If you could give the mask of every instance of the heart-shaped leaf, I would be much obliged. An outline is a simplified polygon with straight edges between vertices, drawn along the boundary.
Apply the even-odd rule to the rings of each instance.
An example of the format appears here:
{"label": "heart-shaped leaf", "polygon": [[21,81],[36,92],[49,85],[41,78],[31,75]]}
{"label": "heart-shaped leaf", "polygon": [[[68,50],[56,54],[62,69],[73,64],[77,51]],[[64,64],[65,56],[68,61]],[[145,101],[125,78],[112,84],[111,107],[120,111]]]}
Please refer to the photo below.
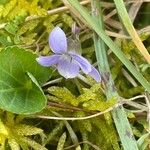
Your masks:
{"label": "heart-shaped leaf", "polygon": [[[45,82],[49,77],[51,73],[51,71],[49,68],[45,68],[41,66],[37,63],[35,59],[37,56],[31,52],[27,51],[24,49],[16,47],[12,47],[14,48],[7,48],[1,51],[0,54],[0,108],[14,113],[21,114],[29,114],[41,111],[45,106],[46,104],[46,99],[38,83],[41,84]],[[32,79],[35,77],[34,82],[30,79],[32,74]],[[37,81],[36,83],[35,81],[36,79]],[[30,77],[29,75],[30,72]]]}

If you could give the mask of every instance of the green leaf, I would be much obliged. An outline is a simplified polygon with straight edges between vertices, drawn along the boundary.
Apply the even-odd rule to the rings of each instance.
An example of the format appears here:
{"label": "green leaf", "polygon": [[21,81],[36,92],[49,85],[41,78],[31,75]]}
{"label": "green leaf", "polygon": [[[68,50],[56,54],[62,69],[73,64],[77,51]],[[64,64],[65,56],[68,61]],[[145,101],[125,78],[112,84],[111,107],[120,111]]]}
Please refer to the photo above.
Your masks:
{"label": "green leaf", "polygon": [[42,146],[38,143],[26,137],[24,137],[19,140],[24,143],[25,143],[29,146],[33,148],[35,150],[46,150],[48,149]]}
{"label": "green leaf", "polygon": [[64,87],[59,87],[53,86],[49,88],[48,87],[48,92],[58,98],[60,102],[62,101],[68,103],[73,104],[71,105],[77,106],[78,104],[78,102],[76,98],[68,89]]}
{"label": "green leaf", "polygon": [[11,148],[11,150],[20,150],[20,146],[19,145],[15,139],[9,139],[8,141],[9,145]]}
{"label": "green leaf", "polygon": [[141,71],[144,72],[149,68],[150,68],[150,64],[142,64],[141,66],[140,64]]}
{"label": "green leaf", "polygon": [[[7,134],[8,136],[8,132],[7,129],[1,120],[0,118],[0,134],[2,134],[6,136]],[[1,141],[1,140],[0,139],[0,141]]]}
{"label": "green leaf", "polygon": [[0,5],[3,5],[7,3],[9,1],[7,0],[1,0],[0,3]]}
{"label": "green leaf", "polygon": [[39,128],[36,127],[23,124],[18,124],[20,125],[16,125],[14,128],[15,131],[16,129],[16,133],[19,135],[23,135],[21,136],[25,135],[23,136],[29,136],[43,133],[43,130]]}
{"label": "green leaf", "polygon": [[18,29],[18,27],[15,23],[11,22],[9,23],[5,26],[5,30],[10,33],[15,35]]}
{"label": "green leaf", "polygon": [[12,42],[10,37],[5,35],[1,35],[3,36],[0,36],[0,43],[5,46],[9,46],[13,45],[13,42]]}
{"label": "green leaf", "polygon": [[149,143],[149,141],[148,143],[149,139],[148,141],[149,137],[150,134],[149,133],[145,133],[147,134],[143,134],[138,140],[137,143],[138,145],[140,150],[144,150],[149,147],[147,147]]}
{"label": "green leaf", "polygon": [[[16,47],[8,47],[10,48],[3,49],[0,53],[0,108],[14,113],[23,114],[29,114],[41,111],[45,106],[46,104],[46,99],[38,83],[41,84],[47,81],[50,75],[51,71],[51,70],[48,69],[41,66],[35,61],[36,55],[30,52],[20,48]],[[27,72],[31,72],[29,73],[32,74],[32,81],[31,78],[27,73]],[[33,76],[35,77],[34,81],[33,83]],[[37,81],[36,83],[35,81],[36,79]]]}
{"label": "green leaf", "polygon": [[64,145],[66,140],[66,132],[64,132],[60,138],[57,146],[57,150],[63,150],[64,149]]}

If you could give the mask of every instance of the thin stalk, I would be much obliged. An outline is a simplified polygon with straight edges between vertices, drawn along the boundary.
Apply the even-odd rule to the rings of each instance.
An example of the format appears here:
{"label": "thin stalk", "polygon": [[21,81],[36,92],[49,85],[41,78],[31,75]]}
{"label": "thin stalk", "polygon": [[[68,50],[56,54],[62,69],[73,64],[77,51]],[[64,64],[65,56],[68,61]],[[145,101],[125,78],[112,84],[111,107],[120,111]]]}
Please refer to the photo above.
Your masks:
{"label": "thin stalk", "polygon": [[[94,42],[96,55],[98,63],[98,66],[100,71],[106,88],[105,89],[107,100],[113,99],[115,96],[119,101],[119,96],[115,88],[114,87],[114,82],[111,76],[111,74],[108,61],[107,58],[106,48],[105,44],[101,38],[95,33],[94,34],[94,38],[93,36]],[[134,138],[131,127],[129,123],[125,112],[123,107],[119,107],[112,111],[112,115],[116,126],[116,128],[120,137],[124,150],[138,150],[137,144],[135,139]],[[93,17],[97,22],[99,24],[99,28],[101,28],[101,30],[104,30],[102,13],[100,4],[99,0],[92,0],[92,13]],[[108,77],[109,75],[109,79]],[[127,133],[128,131],[128,135]]]}
{"label": "thin stalk", "polygon": [[71,12],[73,10],[76,16],[80,16],[79,15],[86,20],[87,23],[98,35],[113,52],[127,68],[130,72],[147,91],[150,92],[150,84],[143,76],[140,72],[138,72],[134,65],[129,61],[119,47],[112,41],[110,37],[106,35],[105,31],[99,28],[99,25],[96,20],[92,17],[90,15],[83,7],[84,6],[81,6],[77,0],[62,0],[66,3],[68,3],[68,5],[71,9],[70,8]]}

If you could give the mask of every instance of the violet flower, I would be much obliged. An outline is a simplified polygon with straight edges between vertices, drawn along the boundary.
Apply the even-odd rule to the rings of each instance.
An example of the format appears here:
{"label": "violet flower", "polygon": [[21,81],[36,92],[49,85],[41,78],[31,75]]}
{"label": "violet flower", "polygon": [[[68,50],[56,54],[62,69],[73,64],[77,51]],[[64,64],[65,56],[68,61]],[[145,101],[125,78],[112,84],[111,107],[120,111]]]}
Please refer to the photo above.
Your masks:
{"label": "violet flower", "polygon": [[46,67],[52,66],[56,66],[57,69],[60,74],[67,79],[68,78],[72,78],[77,77],[80,71],[80,69],[86,74],[90,75],[93,78],[98,82],[102,81],[101,80],[101,77],[99,73],[88,61],[88,60],[83,57],[72,50],[73,51],[68,51],[67,46],[67,39],[65,34],[61,28],[57,27],[55,27],[50,34],[49,39],[49,44],[51,48],[54,53],[54,55],[48,56],[41,56],[36,59],[39,64]]}

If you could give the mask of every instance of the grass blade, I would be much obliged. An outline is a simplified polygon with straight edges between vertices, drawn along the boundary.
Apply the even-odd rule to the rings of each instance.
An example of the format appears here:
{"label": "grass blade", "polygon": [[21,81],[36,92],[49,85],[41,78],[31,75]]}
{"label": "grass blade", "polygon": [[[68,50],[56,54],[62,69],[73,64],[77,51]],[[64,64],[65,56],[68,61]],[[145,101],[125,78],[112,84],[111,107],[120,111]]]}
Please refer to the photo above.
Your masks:
{"label": "grass blade", "polygon": [[131,37],[134,43],[137,47],[138,49],[147,61],[149,64],[150,62],[150,55],[146,49],[144,45],[138,35],[133,25],[132,24],[132,23],[126,10],[125,6],[123,2],[123,0],[114,0],[118,13],[121,19],[123,24],[127,30]]}
{"label": "grass blade", "polygon": [[[116,97],[119,101],[119,96],[116,90],[114,90],[114,83],[111,77],[110,69],[109,66],[107,58],[106,48],[105,44],[99,36],[95,33],[94,34],[94,40],[95,50],[99,68],[100,71],[103,79],[105,79],[105,75],[108,74],[109,74],[109,78],[105,83],[105,87],[106,85],[105,91],[107,98],[107,100],[113,99],[113,97]],[[137,144],[132,132],[132,130],[129,123],[125,112],[123,107],[120,107],[113,111],[112,110],[112,114],[116,127],[122,143],[124,150],[138,150]],[[99,25],[99,28],[101,28],[101,30],[104,30],[103,24],[103,20],[101,8],[99,0],[92,0],[92,6],[93,18],[95,18]]]}

